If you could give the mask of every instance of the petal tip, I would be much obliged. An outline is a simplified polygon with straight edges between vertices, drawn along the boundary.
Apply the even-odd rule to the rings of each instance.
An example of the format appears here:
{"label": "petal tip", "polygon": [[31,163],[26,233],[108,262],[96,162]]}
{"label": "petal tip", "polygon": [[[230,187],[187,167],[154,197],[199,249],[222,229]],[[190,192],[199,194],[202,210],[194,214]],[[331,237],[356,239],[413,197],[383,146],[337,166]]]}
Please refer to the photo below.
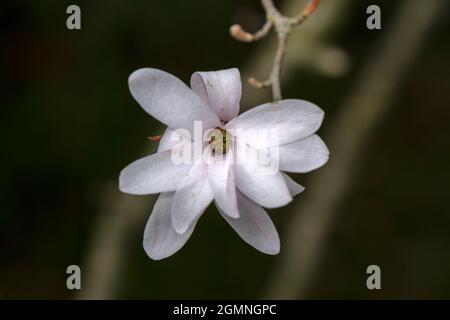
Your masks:
{"label": "petal tip", "polygon": [[128,82],[130,86],[135,80],[141,78],[142,74],[146,72],[150,68],[141,68],[132,72],[128,78]]}
{"label": "petal tip", "polygon": [[[275,209],[283,207],[289,204],[289,203],[293,201],[293,197],[289,194],[289,196],[287,196],[283,199],[279,199],[279,201],[278,203],[262,204],[260,202],[260,205],[268,209]],[[287,192],[289,192],[288,190]]]}
{"label": "petal tip", "polygon": [[131,73],[128,79],[128,81],[129,83],[134,81],[140,78],[144,75],[148,75],[150,73],[164,73],[164,71],[158,69],[146,67],[141,68],[137,69]]}
{"label": "petal tip", "polygon": [[234,219],[238,219],[240,218],[240,214],[238,212],[236,213],[229,213],[227,214],[231,217],[230,218]]}
{"label": "petal tip", "polygon": [[275,248],[271,250],[266,252],[268,255],[278,255],[280,252],[280,247],[276,248]]}
{"label": "petal tip", "polygon": [[280,239],[277,231],[273,240],[273,241],[264,252],[265,253],[269,255],[278,255],[280,251]]}
{"label": "petal tip", "polygon": [[144,245],[144,249],[148,257],[152,260],[157,261],[165,259],[171,256],[173,254],[166,255],[168,254],[162,254],[158,252],[155,252],[149,249]]}
{"label": "petal tip", "polygon": [[124,174],[124,170],[122,170],[119,175],[118,189],[122,192],[125,193],[129,193],[129,187],[125,181]]}
{"label": "petal tip", "polygon": [[265,254],[270,255],[278,255],[280,251],[280,241],[278,235],[275,240],[274,238],[273,241],[273,242],[267,244],[267,246],[259,248],[256,248],[256,249]]}
{"label": "petal tip", "polygon": [[171,215],[171,220],[173,228],[178,235],[182,235],[188,230],[189,226],[184,223],[181,219],[177,217],[177,215],[172,212]]}
{"label": "petal tip", "polygon": [[145,195],[146,193],[139,191],[136,188],[131,181],[127,181],[130,179],[125,178],[126,174],[124,174],[125,169],[123,169],[119,175],[119,180],[118,187],[119,191],[126,194],[135,195]]}

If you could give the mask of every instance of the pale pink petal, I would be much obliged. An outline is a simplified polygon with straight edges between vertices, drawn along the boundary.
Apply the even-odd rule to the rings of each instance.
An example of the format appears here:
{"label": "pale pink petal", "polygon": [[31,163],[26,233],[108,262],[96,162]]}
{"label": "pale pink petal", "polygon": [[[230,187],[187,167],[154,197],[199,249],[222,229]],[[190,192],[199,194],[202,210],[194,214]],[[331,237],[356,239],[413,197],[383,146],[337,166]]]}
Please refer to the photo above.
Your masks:
{"label": "pale pink petal", "polygon": [[236,171],[236,185],[239,191],[255,202],[264,207],[269,208],[275,208],[283,206],[293,200],[290,193],[285,180],[282,174],[277,167],[272,164],[270,158],[262,151],[254,149],[243,143],[237,142],[237,164],[235,165]]}
{"label": "pale pink petal", "polygon": [[238,138],[245,141],[254,147],[259,148],[265,148],[290,143],[303,138],[315,132],[320,126],[324,116],[324,112],[316,105],[307,101],[301,100],[288,99],[279,101],[275,103],[268,103],[254,108],[240,115],[226,124],[226,128],[231,130],[234,135]]}
{"label": "pale pink petal", "polygon": [[224,160],[220,160],[212,161],[208,166],[208,180],[214,193],[214,197],[217,205],[229,216],[233,218],[238,218],[239,214],[236,197],[236,191],[234,167],[232,161],[233,161],[232,152],[228,152]]}
{"label": "pale pink petal", "polygon": [[169,129],[171,128],[167,128],[162,136],[158,146],[157,152],[161,152],[165,151],[170,150],[176,146],[183,142],[184,137],[181,137],[179,133],[176,131]]}
{"label": "pale pink petal", "polygon": [[191,165],[187,164],[177,164],[173,163],[170,150],[154,154],[140,159],[132,163],[122,170],[119,177],[119,188],[122,192],[139,195],[150,194],[172,191],[176,190],[186,174],[190,171]]}
{"label": "pale pink petal", "polygon": [[278,148],[278,150],[269,150],[269,152],[273,152],[278,151],[279,159],[279,164],[280,170],[289,172],[304,173],[314,170],[324,165],[328,161],[329,155],[329,151],[325,144],[319,136],[314,134],[292,143],[273,148]]}
{"label": "pale pink petal", "polygon": [[187,177],[182,181],[177,189],[175,194],[171,211],[172,222],[176,232],[182,234],[189,228],[192,223],[198,219],[212,201],[214,197],[213,192],[208,182],[207,175],[207,166],[201,163],[193,165]]}
{"label": "pale pink petal", "polygon": [[297,195],[305,190],[305,188],[296,182],[290,177],[287,174],[283,173],[283,177],[284,177],[288,188],[290,192],[292,197],[296,196]]}
{"label": "pale pink petal", "polygon": [[161,70],[148,68],[143,68],[132,73],[129,78],[129,87],[132,95],[145,111],[158,120],[172,129],[185,128],[193,135],[193,131],[194,121],[202,121],[203,128],[207,129],[219,126],[220,122],[217,116],[200,97],[175,76]]}
{"label": "pale pink petal", "polygon": [[146,225],[144,233],[143,244],[145,250],[147,254],[151,259],[158,260],[166,258],[170,256],[182,248],[191,235],[196,225],[196,221],[181,235],[176,232],[173,227],[170,216],[170,211],[173,200],[174,194],[173,192],[171,193],[162,193],[158,198],[155,204],[151,215]]}
{"label": "pale pink petal", "polygon": [[240,217],[236,219],[230,217],[219,209],[219,210],[224,218],[243,240],[258,250],[264,253],[274,255],[279,253],[280,249],[280,240],[276,229],[272,221],[265,211],[259,206],[239,192],[237,192],[238,207],[240,213]]}
{"label": "pale pink petal", "polygon": [[197,72],[192,75],[191,80],[191,87],[216,113],[222,121],[229,121],[235,117],[236,117],[239,111],[239,104],[241,97],[241,92],[242,88],[240,74],[237,68],[207,72]]}

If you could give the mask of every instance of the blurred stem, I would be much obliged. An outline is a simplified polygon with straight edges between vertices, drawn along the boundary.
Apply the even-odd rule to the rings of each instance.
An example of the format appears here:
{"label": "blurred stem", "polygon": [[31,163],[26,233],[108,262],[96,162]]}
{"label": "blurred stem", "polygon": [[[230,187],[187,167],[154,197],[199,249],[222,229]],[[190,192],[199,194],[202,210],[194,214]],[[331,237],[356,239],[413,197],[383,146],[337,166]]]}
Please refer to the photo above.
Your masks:
{"label": "blurred stem", "polygon": [[382,31],[382,41],[373,57],[369,58],[348,98],[341,107],[335,123],[327,135],[330,139],[326,139],[331,150],[329,163],[317,172],[310,184],[309,190],[294,208],[294,215],[287,225],[283,251],[266,293],[266,298],[283,299],[304,298],[317,270],[319,260],[326,240],[326,236],[335,220],[337,209],[348,190],[355,169],[361,158],[361,152],[370,138],[371,131],[379,124],[391,105],[401,80],[417,55],[423,47],[423,43],[435,17],[443,7],[444,0],[409,0],[403,2],[391,28]]}
{"label": "blurred stem", "polygon": [[83,279],[82,282],[82,289],[76,297],[78,299],[115,299],[118,291],[121,285],[123,261],[127,261],[125,256],[130,242],[129,236],[138,232],[141,236],[144,229],[146,218],[151,209],[156,198],[155,196],[145,197],[130,196],[122,193],[118,190],[117,181],[113,181],[105,186],[101,198],[101,210],[94,228],[93,237],[90,245],[85,263],[81,266]]}

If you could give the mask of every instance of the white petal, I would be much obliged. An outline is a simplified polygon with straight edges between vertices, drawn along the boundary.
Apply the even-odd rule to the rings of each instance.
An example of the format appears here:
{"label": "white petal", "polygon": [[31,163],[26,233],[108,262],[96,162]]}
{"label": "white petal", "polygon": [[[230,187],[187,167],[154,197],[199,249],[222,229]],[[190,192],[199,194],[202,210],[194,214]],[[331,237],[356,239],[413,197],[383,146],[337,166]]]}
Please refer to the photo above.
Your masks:
{"label": "white petal", "polygon": [[283,206],[292,201],[292,198],[282,173],[272,164],[270,158],[264,152],[252,148],[247,145],[237,142],[237,164],[235,165],[236,171],[236,186],[242,193],[255,202],[266,208],[274,208]]}
{"label": "white petal", "polygon": [[175,253],[184,245],[191,235],[195,227],[196,223],[192,223],[186,232],[181,235],[175,232],[170,217],[170,209],[173,201],[174,193],[162,193],[158,198],[154,206],[153,211],[146,225],[144,233],[143,244],[145,250],[147,254],[151,259],[158,260],[163,259]]}
{"label": "white petal", "polygon": [[237,137],[244,140],[254,147],[259,148],[265,148],[290,143],[303,138],[315,132],[320,126],[324,116],[324,112],[316,105],[307,101],[301,100],[288,99],[279,101],[275,103],[269,103],[253,108],[227,123],[226,128],[231,129],[233,134]]}
{"label": "white petal", "polygon": [[207,167],[203,164],[199,163],[193,165],[187,177],[182,181],[175,194],[171,212],[172,222],[176,232],[181,234],[185,232],[190,226],[206,209],[213,199],[214,197],[212,190],[208,182],[207,175]]}
{"label": "white petal", "polygon": [[239,192],[237,192],[238,206],[240,213],[240,217],[237,219],[232,218],[222,212],[221,213],[224,218],[239,235],[243,240],[258,250],[264,253],[274,255],[279,253],[280,247],[279,237],[276,229],[267,213],[259,206]]}
{"label": "white petal", "polygon": [[140,195],[158,193],[172,191],[176,190],[179,185],[189,171],[191,166],[187,164],[173,164],[171,157],[171,151],[169,150],[160,153],[156,153],[138,160],[132,163],[122,170],[119,177],[119,188],[122,192]]}
{"label": "white petal", "polygon": [[183,139],[178,132],[167,128],[162,136],[158,146],[157,152],[161,152],[165,151],[170,150],[178,145],[183,142]]}
{"label": "white petal", "polygon": [[296,196],[297,195],[305,190],[305,188],[296,182],[290,177],[287,174],[283,173],[283,175],[285,179],[287,185],[292,197]]}
{"label": "white petal", "polygon": [[191,87],[216,113],[222,121],[229,121],[235,117],[236,117],[239,111],[239,104],[241,97],[242,88],[240,74],[237,68],[208,72],[197,72],[192,75],[191,80]]}
{"label": "white petal", "polygon": [[[325,144],[320,137],[315,134],[308,136],[308,137],[286,145],[282,145],[278,147],[279,163],[280,170],[290,172],[303,173],[311,171],[324,165],[328,160],[329,156],[329,152]],[[276,152],[273,147],[269,152]]]}
{"label": "white petal", "polygon": [[203,129],[208,129],[220,125],[220,121],[217,116],[202,100],[199,96],[185,85],[181,80],[170,74],[160,70],[147,68],[137,70],[130,75],[129,80],[129,87],[132,95],[145,111],[158,120],[172,129],[177,129],[181,128],[186,129],[193,135],[193,131],[194,121],[202,121]]}
{"label": "white petal", "polygon": [[224,161],[215,161],[208,165],[208,179],[214,194],[214,196],[216,203],[221,209],[224,212],[229,216],[233,218],[238,218],[239,214],[236,197],[236,191],[234,167],[232,163],[233,159],[231,152],[228,152]]}

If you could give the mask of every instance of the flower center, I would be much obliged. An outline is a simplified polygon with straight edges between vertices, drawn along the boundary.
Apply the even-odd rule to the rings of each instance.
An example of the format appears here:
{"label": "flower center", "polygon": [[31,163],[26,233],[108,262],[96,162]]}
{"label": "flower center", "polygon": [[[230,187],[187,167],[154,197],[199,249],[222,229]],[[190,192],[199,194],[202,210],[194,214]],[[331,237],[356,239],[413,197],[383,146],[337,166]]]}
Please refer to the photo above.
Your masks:
{"label": "flower center", "polygon": [[219,127],[212,129],[210,133],[209,134],[209,144],[211,148],[213,155],[220,155],[224,154],[229,150],[231,143],[232,138],[231,134],[224,129]]}

